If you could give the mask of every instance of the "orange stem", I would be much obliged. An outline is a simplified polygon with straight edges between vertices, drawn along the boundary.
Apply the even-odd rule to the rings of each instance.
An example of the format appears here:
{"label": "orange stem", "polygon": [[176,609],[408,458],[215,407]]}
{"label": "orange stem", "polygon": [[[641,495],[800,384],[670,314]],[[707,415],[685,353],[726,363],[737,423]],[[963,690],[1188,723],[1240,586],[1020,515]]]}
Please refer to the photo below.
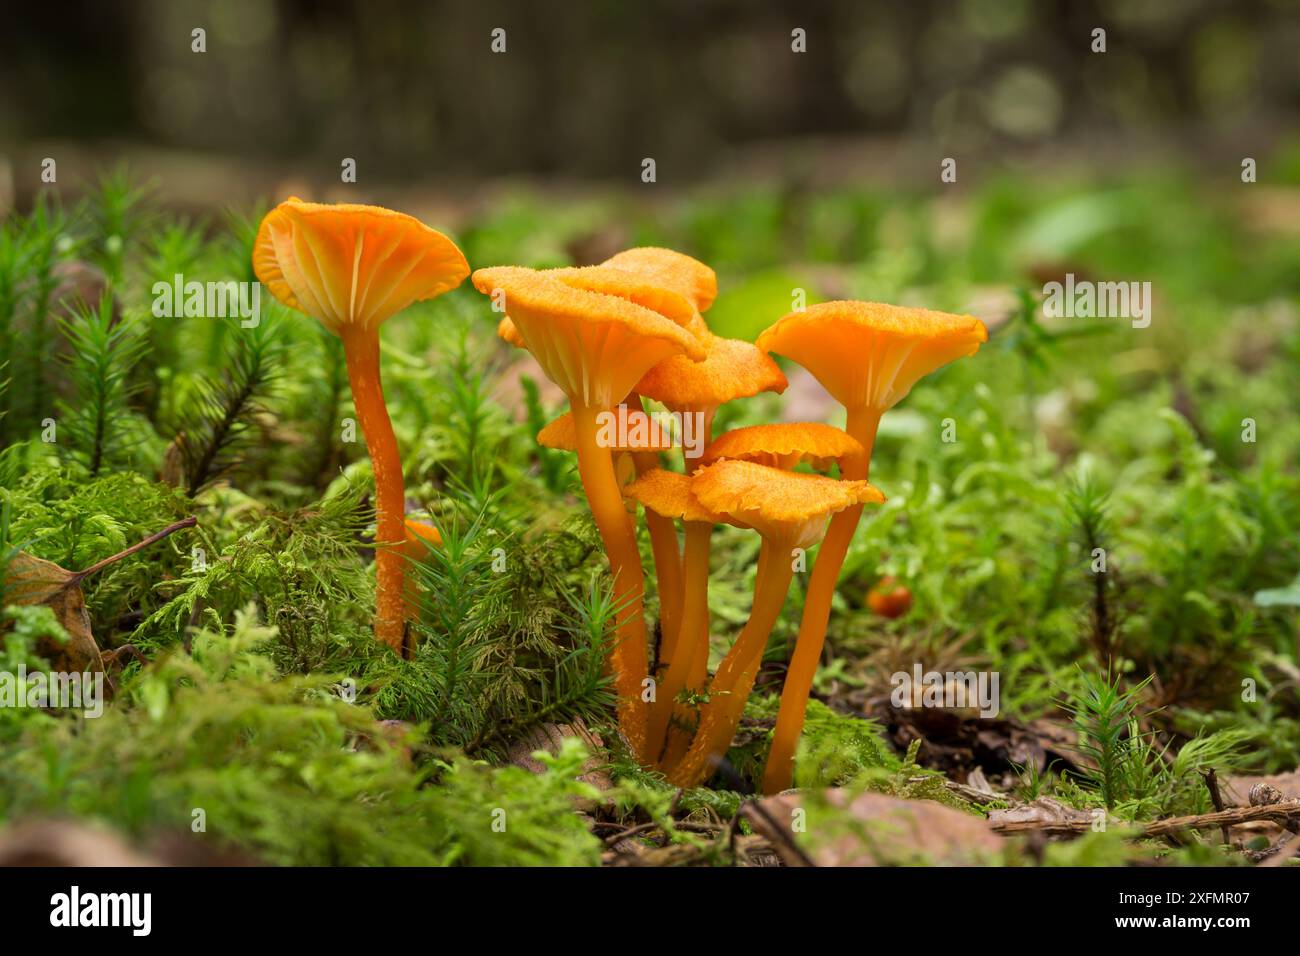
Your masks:
{"label": "orange stem", "polygon": [[678,787],[696,786],[703,781],[715,760],[725,754],[738,726],[768,638],[784,604],[793,573],[792,564],[787,555],[764,539],[760,553],[753,608],[749,619],[721,664],[710,685],[708,702],[702,706],[698,730],[687,754],[668,774],[669,782]]}
{"label": "orange stem", "polygon": [[707,666],[709,628],[708,581],[712,524],[708,522],[685,522],[685,566],[684,570],[685,600],[681,625],[676,641],[666,647],[664,659],[667,668],[658,699],[664,706],[651,710],[648,734],[649,752],[657,758],[664,748],[666,732],[673,714],[683,721],[690,719],[690,709],[676,701],[676,697],[686,686],[696,658],[702,658]]}
{"label": "orange stem", "polygon": [[[651,541],[660,608],[661,651],[659,656],[660,664],[671,658],[679,630],[683,595],[682,560],[674,521],[646,508],[644,514]],[[634,452],[633,457],[638,476],[659,467],[658,455],[654,452]],[[657,709],[658,695],[651,709]]]}
{"label": "orange stem", "polygon": [[402,653],[406,609],[404,599],[405,560],[401,548],[405,541],[405,498],[403,473],[399,450],[385,402],[380,374],[378,333],[376,329],[352,328],[342,336],[352,396],[371,460],[375,484],[376,531],[376,608],[374,631],[376,640]]}
{"label": "orange stem", "polygon": [[[770,794],[789,788],[792,780],[794,755],[804,722],[808,697],[822,651],[836,584],[863,509],[859,504],[834,515],[818,553],[806,596],[799,633],[783,687],[776,725],[763,780],[763,793]],[[863,445],[867,452],[860,465],[846,469],[843,479],[864,480],[868,477],[870,461],[881,413],[870,409],[858,409],[848,412],[846,431]]]}
{"label": "orange stem", "polygon": [[576,427],[579,473],[595,521],[603,541],[613,577],[616,605],[616,638],[607,662],[614,676],[620,725],[636,757],[646,763],[646,710],[641,698],[643,682],[647,675],[647,648],[643,608],[644,583],[634,524],[625,507],[613,464],[612,451],[597,443],[599,409],[575,404],[572,409]]}

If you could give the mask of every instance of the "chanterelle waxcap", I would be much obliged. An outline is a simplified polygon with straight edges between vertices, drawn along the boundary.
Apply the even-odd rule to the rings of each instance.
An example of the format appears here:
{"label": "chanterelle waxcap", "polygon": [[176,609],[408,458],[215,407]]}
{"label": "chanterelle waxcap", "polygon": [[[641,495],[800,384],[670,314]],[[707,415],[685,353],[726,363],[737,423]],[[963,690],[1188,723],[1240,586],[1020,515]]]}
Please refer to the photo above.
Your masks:
{"label": "chanterelle waxcap", "polygon": [[683,474],[662,469],[651,469],[623,489],[624,496],[633,499],[660,516],[691,522],[721,523],[724,519],[703,506],[691,489],[693,479]]}
{"label": "chanterelle waxcap", "polygon": [[973,354],[988,337],[984,325],[973,316],[859,301],[831,301],[788,314],[760,335],[757,344],[762,349],[786,356],[809,370],[840,403],[851,409],[866,407],[883,412],[906,396],[915,382],[930,372],[958,358]]}
{"label": "chanterelle waxcap", "polygon": [[696,333],[708,353],[702,361],[694,361],[684,356],[673,356],[654,366],[638,383],[637,391],[674,409],[709,410],[735,399],[750,397],[764,391],[783,392],[789,383],[772,358],[752,343],[716,336],[706,330]]}
{"label": "chanterelle waxcap", "polygon": [[290,197],[263,218],[255,243],[253,261],[255,274],[275,297],[290,307],[315,317],[338,335],[349,327],[375,327],[414,302],[433,298],[459,285],[470,273],[466,258],[449,238],[408,215],[379,207],[355,204],[318,204]]}
{"label": "chanterelle waxcap", "polygon": [[687,298],[701,312],[707,311],[717,296],[717,281],[715,271],[698,260],[674,250],[657,247],[638,247],[618,253],[601,264],[635,274],[660,286],[677,292]]}
{"label": "chanterelle waxcap", "polygon": [[860,460],[867,454],[862,444],[842,430],[822,423],[780,423],[745,427],[728,431],[714,440],[705,450],[701,462],[708,463],[724,459],[747,461],[787,470],[802,462],[809,463],[815,470],[826,471],[833,464],[839,464],[842,470],[846,464]]}
{"label": "chanterelle waxcap", "polygon": [[490,295],[497,290],[504,291],[506,311],[515,329],[544,371],[573,401],[592,408],[609,409],[629,393],[649,368],[671,355],[685,354],[702,360],[707,353],[695,335],[661,314],[623,298],[577,288],[545,273],[519,267],[494,267],[474,271],[472,279],[477,290]]}
{"label": "chanterelle waxcap", "polygon": [[724,460],[700,469],[693,475],[691,490],[704,507],[727,518],[728,522],[755,529],[764,537],[790,547],[806,547],[816,542],[824,531],[825,519],[835,513],[857,504],[882,503],[885,499],[880,491],[865,481],[838,480],[823,476],[791,472],[745,461]]}

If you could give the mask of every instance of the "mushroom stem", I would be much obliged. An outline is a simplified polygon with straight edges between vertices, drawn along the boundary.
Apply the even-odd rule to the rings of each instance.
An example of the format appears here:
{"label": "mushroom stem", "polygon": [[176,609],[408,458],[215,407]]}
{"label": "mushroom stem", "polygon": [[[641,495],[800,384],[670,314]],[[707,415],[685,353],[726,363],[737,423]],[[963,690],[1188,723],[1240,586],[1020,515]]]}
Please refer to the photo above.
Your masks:
{"label": "mushroom stem", "polygon": [[375,484],[376,532],[376,608],[374,631],[376,639],[401,654],[405,620],[405,559],[401,549],[405,539],[405,500],[403,472],[397,442],[385,403],[380,372],[378,330],[362,327],[348,327],[342,336],[349,379],[355,406],[371,460]]}
{"label": "mushroom stem", "polygon": [[684,720],[689,719],[689,709],[676,701],[677,695],[685,688],[697,657],[707,662],[709,625],[708,584],[712,523],[702,521],[687,521],[685,525],[685,559],[684,572],[685,598],[680,629],[674,641],[665,643],[666,672],[658,696],[659,706],[651,710],[648,732],[648,750],[656,758],[663,752],[671,715],[676,714]]}
{"label": "mushroom stem", "polygon": [[[763,793],[770,794],[789,788],[792,780],[794,754],[804,723],[807,701],[823,647],[835,587],[863,509],[863,505],[855,505],[836,514],[832,519],[817,556],[807,592],[798,635],[783,687],[775,730],[763,780]],[[866,453],[859,462],[845,468],[844,479],[864,480],[868,477],[871,454],[882,412],[869,408],[860,408],[848,411],[846,431],[861,443]]]}
{"label": "mushroom stem", "polygon": [[[661,640],[659,660],[671,660],[680,625],[682,604],[682,560],[674,521],[649,509],[645,509],[644,514],[651,542],[660,606],[660,624]],[[659,467],[658,454],[654,452],[633,452],[633,459],[638,477],[650,470]],[[657,708],[657,699],[652,711]]]}
{"label": "mushroom stem", "polygon": [[761,548],[755,586],[755,597],[749,620],[719,667],[709,688],[709,701],[702,706],[698,730],[687,753],[668,773],[669,782],[678,787],[697,786],[707,774],[715,758],[724,754],[737,729],[769,635],[782,609],[793,573],[792,563],[783,552],[765,539]]}
{"label": "mushroom stem", "polygon": [[572,411],[575,423],[579,472],[594,520],[601,535],[612,572],[616,605],[616,639],[607,661],[614,675],[619,723],[635,755],[646,762],[646,714],[641,702],[642,683],[647,673],[646,638],[643,611],[643,575],[634,526],[625,508],[610,449],[601,446],[596,439],[599,429],[597,418],[603,409],[574,404]]}

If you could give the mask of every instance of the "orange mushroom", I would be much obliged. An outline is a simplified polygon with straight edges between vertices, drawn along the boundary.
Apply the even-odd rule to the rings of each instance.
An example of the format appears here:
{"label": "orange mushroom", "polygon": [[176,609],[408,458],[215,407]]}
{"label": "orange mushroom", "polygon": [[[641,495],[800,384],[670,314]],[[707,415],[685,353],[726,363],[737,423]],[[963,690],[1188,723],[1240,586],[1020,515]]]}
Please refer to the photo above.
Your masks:
{"label": "orange mushroom", "polygon": [[707,667],[709,626],[708,587],[711,533],[714,525],[723,519],[703,506],[691,491],[692,478],[662,469],[653,469],[643,474],[626,488],[624,494],[664,520],[681,519],[685,530],[685,552],[684,575],[687,582],[680,626],[676,634],[666,635],[661,660],[667,667],[656,702],[665,704],[651,709],[647,734],[653,759],[659,759],[670,719],[675,710],[683,720],[687,715],[684,708],[678,708],[676,699],[698,666],[702,677],[696,684],[702,687],[704,671]]}
{"label": "orange mushroom", "polygon": [[707,311],[717,297],[717,280],[714,270],[694,258],[673,250],[657,247],[637,247],[619,253],[604,261],[602,265],[632,273],[664,288],[675,291],[689,300],[700,313]]}
{"label": "orange mushroom", "polygon": [[635,754],[644,759],[646,714],[639,701],[647,668],[645,625],[642,613],[643,577],[634,528],[624,507],[613,461],[613,449],[598,442],[602,414],[610,411],[651,367],[671,355],[686,354],[702,359],[706,353],[694,335],[666,316],[618,296],[580,289],[552,275],[517,267],[480,269],[472,275],[475,287],[486,294],[504,292],[507,315],[545,374],[569,396],[575,428],[580,477],[610,562],[618,606],[616,640],[609,659],[616,685],[620,723]]}
{"label": "orange mushroom", "polygon": [[[842,472],[847,479],[865,479],[869,472],[870,455],[881,415],[907,395],[919,378],[958,358],[974,354],[987,338],[987,329],[975,317],[866,302],[840,301],[819,304],[785,316],[758,337],[759,348],[789,357],[807,369],[847,409],[846,431],[866,449],[865,459]],[[835,585],[862,510],[858,506],[841,511],[831,523],[813,569],[797,641],[784,686],[763,788],[768,794],[787,788],[791,780],[793,753],[802,729],[808,694],[822,649]]]}
{"label": "orange mushroom", "polygon": [[316,204],[290,197],[267,213],[260,226],[252,255],[256,277],[285,305],[314,317],[342,339],[352,394],[374,470],[376,517],[376,638],[394,649],[402,649],[405,619],[404,596],[405,562],[400,548],[405,539],[405,493],[400,455],[383,396],[379,358],[379,329],[383,322],[415,302],[431,299],[459,285],[470,272],[465,257],[450,239],[409,216],[379,207],[350,204]]}
{"label": "orange mushroom", "polygon": [[750,462],[725,460],[699,470],[691,480],[691,491],[702,506],[730,523],[757,531],[762,539],[751,616],[710,682],[707,701],[701,709],[698,730],[685,756],[667,771],[669,782],[685,788],[701,782],[712,762],[723,754],[734,735],[761,662],[762,652],[784,602],[793,573],[792,550],[805,549],[820,540],[829,515],[870,502],[881,503],[884,496],[864,480],[842,480],[784,471]]}
{"label": "orange mushroom", "polygon": [[861,470],[866,451],[860,442],[842,430],[823,423],[779,423],[744,427],[726,432],[713,441],[705,451],[702,462],[706,464],[723,459],[748,461],[785,470],[791,469],[805,461],[818,471],[828,471],[833,463],[842,470]]}

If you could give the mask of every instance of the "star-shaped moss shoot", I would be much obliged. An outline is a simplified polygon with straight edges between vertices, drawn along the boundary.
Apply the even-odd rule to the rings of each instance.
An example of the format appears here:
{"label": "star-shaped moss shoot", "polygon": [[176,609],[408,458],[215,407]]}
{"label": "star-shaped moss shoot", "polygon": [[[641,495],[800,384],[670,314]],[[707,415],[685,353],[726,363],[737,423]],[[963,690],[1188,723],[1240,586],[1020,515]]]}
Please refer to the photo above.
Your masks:
{"label": "star-shaped moss shoot", "polygon": [[398,447],[384,399],[380,373],[379,328],[386,320],[415,302],[431,299],[459,285],[470,272],[465,257],[450,239],[409,216],[380,207],[350,204],[318,204],[290,198],[270,211],[261,223],[252,257],[258,279],[284,304],[315,318],[343,341],[351,391],[372,462],[376,491],[376,639],[401,652],[405,625],[404,579],[406,561],[401,549],[406,540],[404,480]]}

